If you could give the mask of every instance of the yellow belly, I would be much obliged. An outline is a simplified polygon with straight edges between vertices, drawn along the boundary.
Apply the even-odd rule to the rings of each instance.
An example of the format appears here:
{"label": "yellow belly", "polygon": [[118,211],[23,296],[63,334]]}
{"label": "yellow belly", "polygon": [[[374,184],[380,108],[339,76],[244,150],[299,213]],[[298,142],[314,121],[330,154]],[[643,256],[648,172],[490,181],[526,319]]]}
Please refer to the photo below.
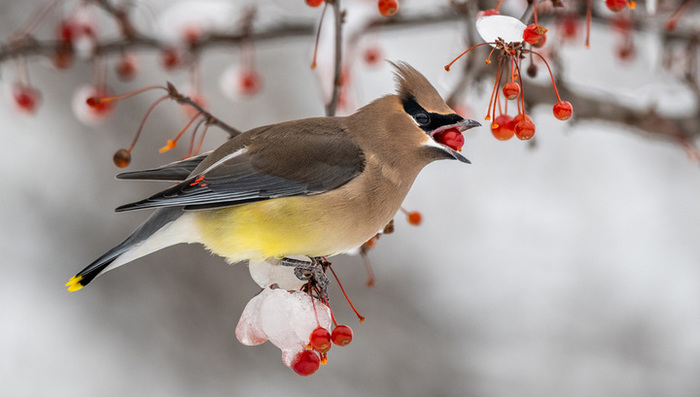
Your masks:
{"label": "yellow belly", "polygon": [[227,258],[231,263],[247,259],[253,260],[294,255],[322,256],[335,254],[353,247],[354,242],[348,242],[348,246],[338,237],[342,231],[337,229],[326,212],[310,206],[306,197],[291,197],[280,199],[275,199],[214,210],[198,211],[195,216],[202,242],[211,252]]}

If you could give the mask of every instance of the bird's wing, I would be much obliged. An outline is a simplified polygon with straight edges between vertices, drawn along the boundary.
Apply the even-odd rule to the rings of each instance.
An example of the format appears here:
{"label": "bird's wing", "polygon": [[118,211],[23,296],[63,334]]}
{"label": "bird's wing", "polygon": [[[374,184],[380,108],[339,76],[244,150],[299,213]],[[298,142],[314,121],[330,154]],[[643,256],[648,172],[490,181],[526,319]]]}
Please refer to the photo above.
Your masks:
{"label": "bird's wing", "polygon": [[354,142],[337,119],[318,118],[279,124],[250,131],[230,140],[204,160],[190,176],[179,184],[141,201],[119,207],[116,211],[126,211],[146,208],[184,206],[186,210],[223,207],[280,197],[317,194],[334,189],[350,181],[364,169],[365,163],[363,152]]}
{"label": "bird's wing", "polygon": [[147,180],[172,181],[177,182],[185,180],[206,157],[212,153],[208,152],[197,156],[170,163],[157,168],[123,173],[117,175],[117,179],[128,180]]}

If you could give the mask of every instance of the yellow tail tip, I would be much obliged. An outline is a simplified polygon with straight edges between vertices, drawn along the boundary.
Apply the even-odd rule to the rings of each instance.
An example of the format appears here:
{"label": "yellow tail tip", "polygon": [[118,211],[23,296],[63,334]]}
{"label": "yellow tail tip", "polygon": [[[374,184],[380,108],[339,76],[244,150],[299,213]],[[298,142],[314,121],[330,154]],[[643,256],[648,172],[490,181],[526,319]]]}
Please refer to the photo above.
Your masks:
{"label": "yellow tail tip", "polygon": [[82,276],[78,275],[77,276],[73,276],[65,285],[67,287],[69,292],[73,292],[81,289],[85,286],[81,284],[82,278],[83,280]]}

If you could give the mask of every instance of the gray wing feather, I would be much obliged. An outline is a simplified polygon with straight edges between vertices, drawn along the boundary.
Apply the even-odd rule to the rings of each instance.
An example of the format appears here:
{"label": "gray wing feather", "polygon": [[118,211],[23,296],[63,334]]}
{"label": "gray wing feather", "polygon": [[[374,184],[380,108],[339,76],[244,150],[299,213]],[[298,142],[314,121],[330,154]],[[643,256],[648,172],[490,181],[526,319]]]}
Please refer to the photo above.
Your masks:
{"label": "gray wing feather", "polygon": [[207,152],[197,156],[188,158],[180,161],[170,163],[157,168],[123,173],[117,175],[117,179],[126,180],[147,180],[170,181],[184,181],[194,170],[211,152]]}
{"label": "gray wing feather", "polygon": [[319,194],[339,187],[351,180],[364,169],[364,154],[351,140],[346,131],[336,125],[328,125],[324,119],[310,119],[320,121],[315,125],[309,121],[298,126],[291,122],[260,130],[258,134],[251,134],[237,143],[233,141],[221,154],[216,151],[197,168],[196,174],[190,176],[179,184],[138,202],[118,207],[117,212],[148,208],[182,206],[187,210],[223,207],[287,196]]}

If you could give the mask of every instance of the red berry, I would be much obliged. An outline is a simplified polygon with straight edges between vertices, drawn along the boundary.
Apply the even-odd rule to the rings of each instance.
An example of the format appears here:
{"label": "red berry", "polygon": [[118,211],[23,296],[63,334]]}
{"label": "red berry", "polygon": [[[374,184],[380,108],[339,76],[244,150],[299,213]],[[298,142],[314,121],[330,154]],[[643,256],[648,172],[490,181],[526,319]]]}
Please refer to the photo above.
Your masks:
{"label": "red berry", "polygon": [[499,15],[500,14],[498,10],[494,9],[486,9],[488,10],[483,10],[478,12],[476,16],[476,19],[480,19],[482,17],[495,15]]}
{"label": "red berry", "polygon": [[349,326],[345,325],[337,325],[333,330],[331,338],[333,343],[340,346],[345,346],[349,344],[352,340],[353,336],[353,331]]}
{"label": "red berry", "polygon": [[513,100],[517,98],[520,94],[521,89],[519,84],[515,82],[509,82],[504,85],[502,92],[503,90],[503,95],[509,100]]}
{"label": "red berry", "polygon": [[530,44],[535,44],[542,39],[542,36],[544,36],[548,30],[540,25],[531,24],[527,26],[523,33],[523,40]]}
{"label": "red berry", "polygon": [[536,43],[532,44],[534,48],[539,48],[543,47],[546,42],[546,35],[542,35],[538,41]]}
{"label": "red berry", "polygon": [[128,166],[129,165],[131,160],[131,156],[130,152],[126,149],[120,149],[115,153],[113,157],[113,161],[116,166],[120,168],[124,168]]}
{"label": "red berry", "polygon": [[181,62],[181,57],[178,49],[174,48],[166,48],[160,53],[160,58],[161,64],[165,70],[173,70],[179,66]]}
{"label": "red berry", "polygon": [[605,0],[606,5],[611,11],[618,12],[624,9],[628,5],[628,1],[626,0]]}
{"label": "red berry", "polygon": [[182,33],[182,37],[183,41],[191,45],[199,41],[203,35],[203,30],[196,26],[188,26],[183,29]]}
{"label": "red berry", "polygon": [[433,135],[433,139],[437,142],[447,146],[455,150],[460,151],[464,143],[464,138],[460,131],[454,128],[451,128],[446,130],[440,131]]}
{"label": "red berry", "polygon": [[88,37],[94,39],[96,35],[96,27],[91,17],[86,13],[82,13],[68,19],[62,20],[59,24],[56,31],[56,36],[58,40],[64,43],[74,42],[81,38]]}
{"label": "red berry", "polygon": [[570,102],[566,101],[559,101],[554,105],[553,109],[553,113],[556,118],[560,120],[566,120],[570,118],[573,112],[573,108]]}
{"label": "red berry", "polygon": [[77,89],[73,97],[73,110],[77,118],[84,123],[91,125],[96,125],[110,117],[113,113],[116,102],[106,98],[113,96],[106,88],[100,88],[93,86],[82,86]]}
{"label": "red berry", "polygon": [[677,25],[677,19],[671,19],[667,21],[666,26],[666,30],[670,32],[670,31],[674,31]]}
{"label": "red berry", "polygon": [[530,64],[526,70],[527,75],[532,78],[534,78],[536,77],[538,72],[538,68],[534,63],[530,63]]}
{"label": "red berry", "polygon": [[303,376],[307,376],[311,375],[317,371],[320,365],[320,360],[319,355],[310,350],[304,350],[297,355],[291,365],[291,367],[298,375]]}
{"label": "red berry", "polygon": [[616,15],[611,18],[611,26],[617,31],[624,33],[630,32],[633,26],[631,18],[622,14]]}
{"label": "red berry", "polygon": [[125,54],[120,57],[115,67],[115,70],[120,79],[127,81],[133,79],[137,72],[137,65],[136,60],[134,56],[129,54]]}
{"label": "red berry", "polygon": [[513,120],[515,125],[514,130],[515,135],[521,140],[529,140],[534,136],[535,132],[535,126],[530,116],[523,114],[518,114]]}
{"label": "red berry", "polygon": [[633,42],[629,41],[630,42],[624,43],[617,48],[617,55],[621,61],[632,61],[635,56],[635,48]]}
{"label": "red berry", "polygon": [[374,46],[368,48],[364,51],[363,58],[366,63],[371,66],[377,65],[382,57],[382,52],[378,47]]}
{"label": "red berry", "polygon": [[412,211],[407,214],[408,222],[413,225],[416,226],[420,225],[422,221],[422,216],[420,212],[416,211]]}
{"label": "red berry", "polygon": [[328,330],[324,328],[319,326],[312,332],[309,338],[309,342],[313,349],[320,353],[325,353],[331,348],[332,344],[331,338],[331,334]]}
{"label": "red berry", "polygon": [[378,0],[378,7],[379,11],[383,16],[388,17],[395,15],[398,11],[399,5],[397,0]]}
{"label": "red berry", "polygon": [[306,4],[311,7],[316,7],[320,6],[323,2],[323,0],[306,0]]}
{"label": "red berry", "polygon": [[41,95],[39,91],[30,86],[18,83],[14,85],[12,92],[13,99],[17,109],[19,112],[29,115],[34,114],[38,108],[41,102]]}
{"label": "red berry", "polygon": [[260,91],[262,84],[260,75],[254,70],[250,70],[248,71],[244,71],[240,73],[239,87],[240,93],[244,95],[253,95]]}
{"label": "red berry", "polygon": [[108,97],[103,92],[95,90],[94,93],[95,95],[91,96],[86,99],[86,103],[94,114],[102,114],[107,113],[111,111],[113,107],[113,103],[110,101],[103,101],[102,98]]}
{"label": "red berry", "polygon": [[73,55],[72,50],[57,50],[53,57],[51,59],[53,66],[57,69],[66,69],[73,65],[74,59]]}
{"label": "red berry", "polygon": [[567,16],[562,19],[560,23],[560,27],[562,38],[568,40],[572,40],[576,39],[578,35],[579,25],[577,18],[573,16]]}
{"label": "red berry", "polygon": [[512,138],[514,134],[514,126],[513,117],[503,114],[494,119],[493,123],[491,125],[492,134],[499,140],[504,141],[508,140]]}
{"label": "red berry", "polygon": [[58,40],[64,42],[70,42],[73,40],[74,36],[75,27],[73,23],[69,20],[64,20],[59,23],[56,31],[56,35]]}

